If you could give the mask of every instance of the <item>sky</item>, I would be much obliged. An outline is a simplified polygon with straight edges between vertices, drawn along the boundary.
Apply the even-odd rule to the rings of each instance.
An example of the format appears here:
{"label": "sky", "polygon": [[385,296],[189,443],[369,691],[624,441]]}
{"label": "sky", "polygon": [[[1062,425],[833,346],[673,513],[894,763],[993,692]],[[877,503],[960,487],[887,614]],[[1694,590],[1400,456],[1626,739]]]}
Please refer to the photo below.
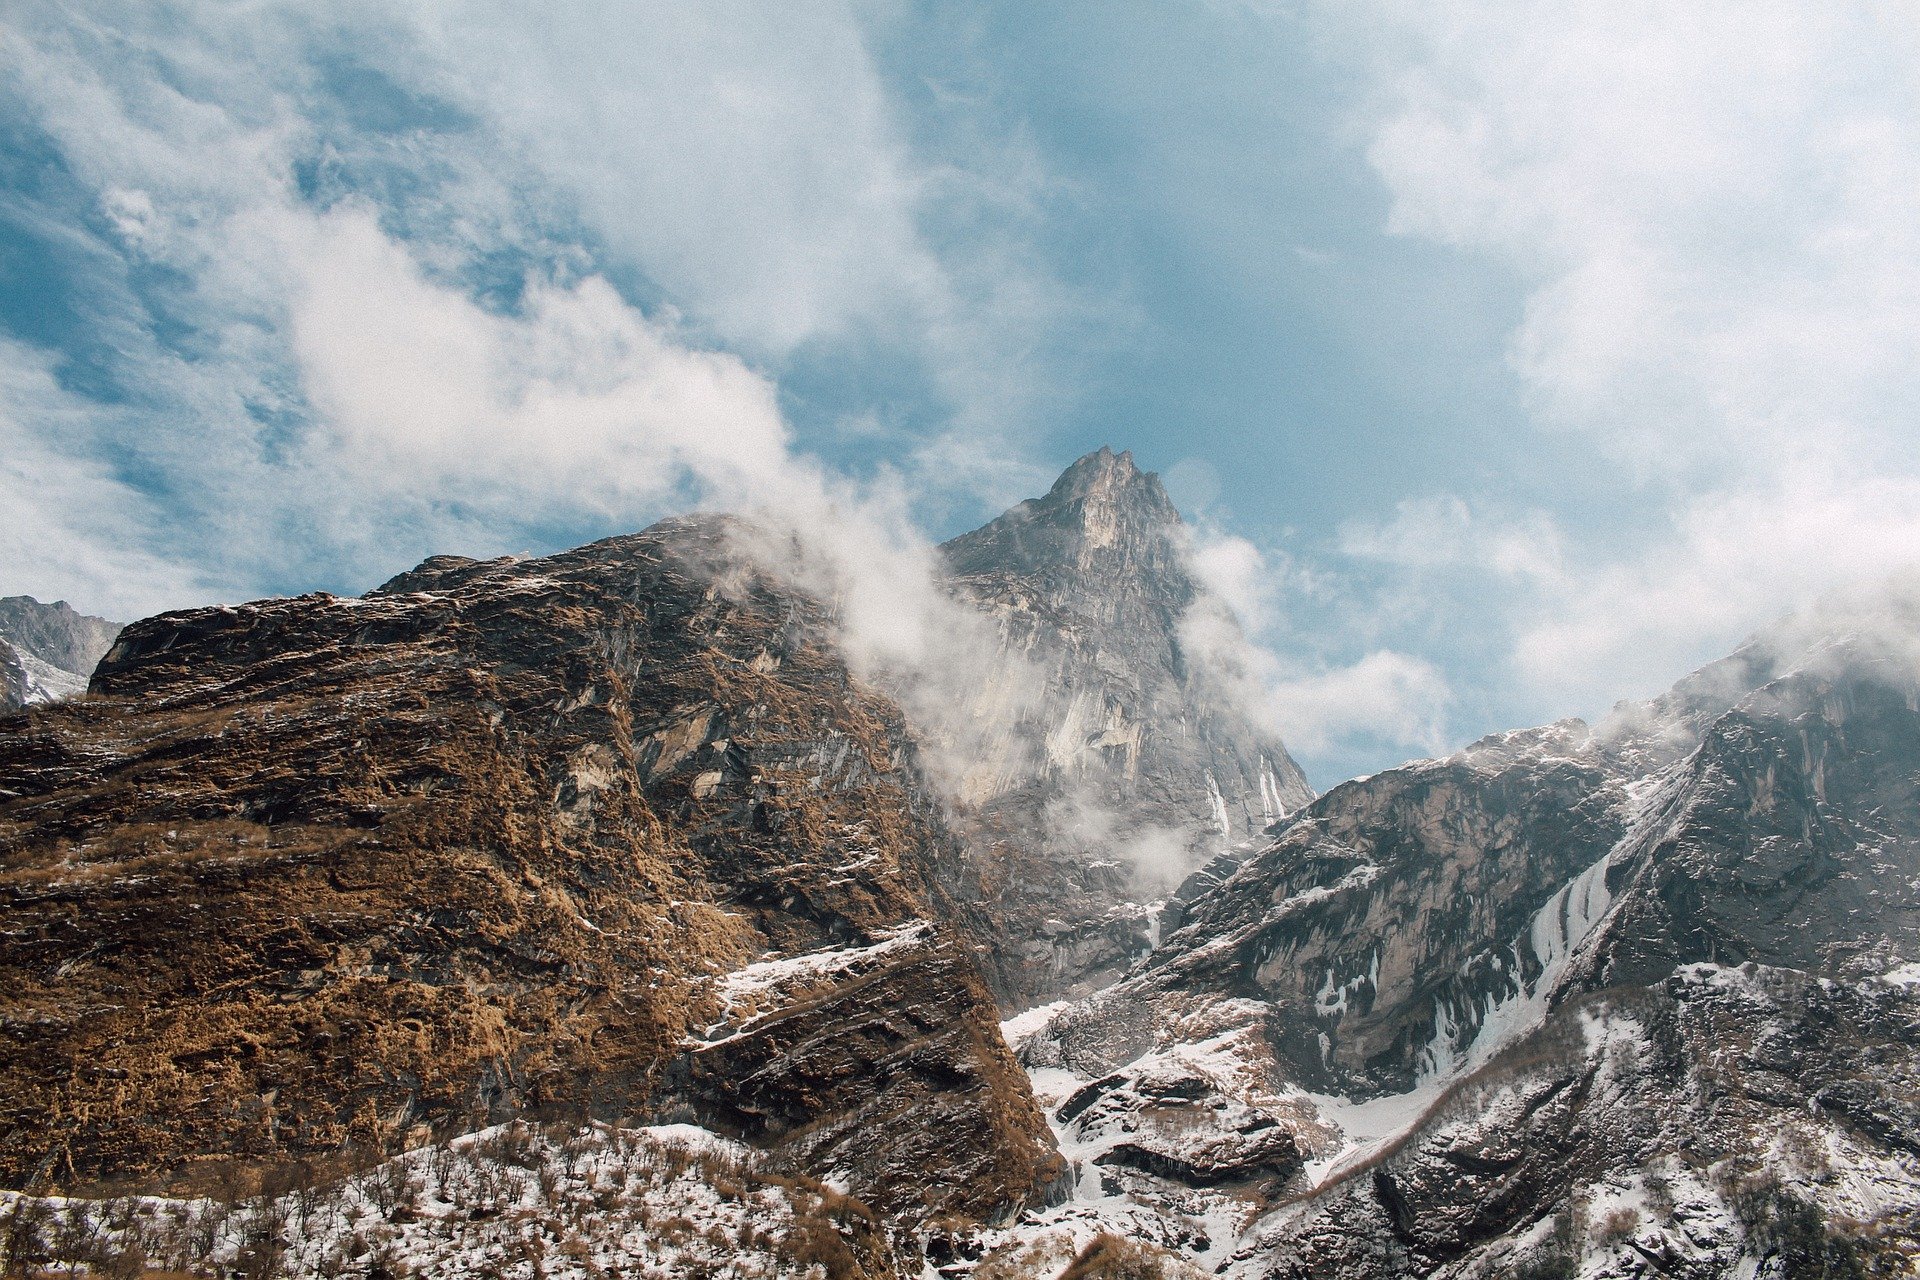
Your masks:
{"label": "sky", "polygon": [[124,620],[172,607],[312,590],[358,593],[433,552],[541,554],[697,506],[861,513],[841,555],[947,537],[1038,491],[1080,453],[1112,444],[1161,474],[1195,530],[1195,563],[1262,647],[1258,703],[1318,784],[1655,691],[1789,609],[1920,560],[1920,19],[1903,3],[1303,0],[941,5],[507,2],[0,3],[0,587]]}

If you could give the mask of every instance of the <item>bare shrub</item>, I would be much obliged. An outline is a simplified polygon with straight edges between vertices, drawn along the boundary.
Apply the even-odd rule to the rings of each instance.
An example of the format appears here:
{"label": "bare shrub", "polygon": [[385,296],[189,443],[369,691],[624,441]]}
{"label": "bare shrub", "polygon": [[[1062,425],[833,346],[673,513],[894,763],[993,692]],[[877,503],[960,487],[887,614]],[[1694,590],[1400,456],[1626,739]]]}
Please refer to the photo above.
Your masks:
{"label": "bare shrub", "polygon": [[1640,1224],[1640,1213],[1633,1208],[1624,1206],[1606,1213],[1594,1226],[1594,1239],[1602,1248],[1611,1248],[1624,1243],[1634,1235]]}
{"label": "bare shrub", "polygon": [[0,1247],[4,1247],[4,1256],[0,1258],[7,1274],[25,1273],[37,1265],[51,1261],[49,1236],[54,1216],[49,1206],[37,1198],[21,1197],[14,1201],[4,1220],[0,1222]]}
{"label": "bare shrub", "polygon": [[533,1130],[524,1121],[516,1120],[498,1128],[474,1146],[475,1155],[498,1163],[530,1170],[536,1167],[540,1157]]}
{"label": "bare shrub", "polygon": [[422,1163],[429,1193],[438,1198],[445,1198],[457,1159],[454,1149],[449,1145],[440,1145],[430,1149]]}
{"label": "bare shrub", "polygon": [[1110,1233],[1101,1233],[1092,1240],[1060,1275],[1060,1280],[1162,1280],[1166,1273],[1163,1256],[1141,1245]]}

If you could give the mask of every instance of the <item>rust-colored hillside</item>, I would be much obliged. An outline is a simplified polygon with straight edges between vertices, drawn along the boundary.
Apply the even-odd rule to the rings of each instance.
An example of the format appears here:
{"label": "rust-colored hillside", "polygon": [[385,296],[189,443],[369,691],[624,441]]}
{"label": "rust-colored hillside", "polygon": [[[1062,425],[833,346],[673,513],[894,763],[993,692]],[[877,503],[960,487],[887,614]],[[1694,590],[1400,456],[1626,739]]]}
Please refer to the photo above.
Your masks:
{"label": "rust-colored hillside", "polygon": [[528,1110],[659,1121],[687,1117],[749,1138],[891,1213],[990,1215],[1043,1194],[1061,1163],[1003,1041],[969,946],[930,887],[952,841],[921,790],[896,707],[848,677],[816,604],[784,592],[728,555],[726,521],[680,520],[542,560],[479,563],[438,557],[362,600],[312,596],[164,615],[129,627],[100,666],[89,698],[0,720],[0,1185],[170,1187],[205,1181],[228,1154],[257,1165],[370,1155]]}

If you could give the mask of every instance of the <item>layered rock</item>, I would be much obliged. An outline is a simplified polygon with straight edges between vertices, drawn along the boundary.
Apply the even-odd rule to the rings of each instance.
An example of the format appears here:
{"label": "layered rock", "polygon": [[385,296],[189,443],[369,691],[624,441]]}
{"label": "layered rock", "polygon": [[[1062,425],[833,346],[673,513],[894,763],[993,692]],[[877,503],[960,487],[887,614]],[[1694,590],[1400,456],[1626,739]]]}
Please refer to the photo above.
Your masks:
{"label": "layered rock", "polygon": [[[520,1113],[702,1121],[826,1177],[904,1221],[941,1211],[991,1219],[1046,1193],[1058,1167],[1040,1117],[996,1030],[993,1004],[938,885],[957,848],[923,784],[897,707],[848,675],[824,610],[738,561],[726,521],[699,518],[531,562],[435,559],[359,601],[322,595],[160,615],[122,632],[82,702],[32,710],[0,731],[0,974],[0,1177],[13,1186],[192,1186],[228,1155],[259,1165],[408,1146]],[[739,974],[789,961],[741,1014]]]}
{"label": "layered rock", "polygon": [[[1023,1049],[1085,1191],[1123,1198],[1174,1224],[1200,1213],[1232,1224],[1229,1244],[1211,1234],[1204,1261],[1247,1276],[1558,1275],[1789,1275],[1817,1254],[1840,1275],[1908,1265],[1920,1248],[1920,1166],[1908,1126],[1920,1052],[1920,780],[1920,627],[1903,592],[1884,602],[1781,625],[1648,705],[1623,708],[1597,731],[1575,722],[1487,739],[1444,761],[1420,762],[1333,789],[1195,895],[1184,925],[1127,981],[1054,1017]],[[1103,1152],[1166,1113],[1132,1081],[1171,1065],[1192,1081],[1172,1155],[1275,1127],[1292,1135],[1304,1163],[1253,1180],[1259,1196],[1287,1207],[1263,1214],[1166,1162],[1152,1180],[1088,1179]],[[1790,1241],[1768,1223],[1798,1222]]]}
{"label": "layered rock", "polygon": [[85,690],[92,671],[119,631],[118,624],[76,612],[64,600],[48,605],[26,596],[0,598],[0,713],[36,703],[71,697]]}
{"label": "layered rock", "polygon": [[1920,1251],[1915,1098],[1920,1095],[1920,987],[1877,979],[1825,986],[1793,970],[1683,966],[1660,984],[1574,998],[1533,1035],[1434,1102],[1424,1120],[1382,1152],[1291,1204],[1258,1218],[1233,1249],[1228,1271],[1248,1277],[1551,1276],[1864,1276],[1908,1273]]}
{"label": "layered rock", "polygon": [[941,548],[955,593],[994,619],[1000,649],[972,715],[996,728],[967,763],[958,798],[976,858],[960,891],[990,912],[990,930],[1004,942],[996,969],[1007,1001],[1018,1005],[1104,986],[1150,946],[1158,928],[1153,904],[1208,858],[1309,802],[1313,792],[1281,743],[1241,714],[1221,677],[1194,653],[1186,635],[1197,610],[1226,615],[1190,572],[1188,534],[1156,476],[1137,470],[1130,454],[1103,449],[1074,463],[1048,492]]}

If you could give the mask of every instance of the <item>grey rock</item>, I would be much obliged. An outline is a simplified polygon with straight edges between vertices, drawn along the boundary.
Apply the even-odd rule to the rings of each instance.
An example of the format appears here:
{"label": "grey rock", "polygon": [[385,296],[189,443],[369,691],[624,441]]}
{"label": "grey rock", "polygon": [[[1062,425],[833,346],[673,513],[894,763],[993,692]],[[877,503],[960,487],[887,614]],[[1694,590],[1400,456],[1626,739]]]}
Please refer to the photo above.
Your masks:
{"label": "grey rock", "polygon": [[121,625],[77,612],[65,600],[46,605],[28,596],[0,597],[0,713],[34,703],[56,700],[84,691],[96,665],[112,645]]}
{"label": "grey rock", "polygon": [[[1118,909],[1139,915],[1217,853],[1309,802],[1314,794],[1282,743],[1237,711],[1227,686],[1191,653],[1182,631],[1196,607],[1218,607],[1189,569],[1189,534],[1156,476],[1138,470],[1130,454],[1103,449],[1075,462],[1045,496],[1021,503],[987,525],[942,546],[953,592],[994,619],[1002,659],[1038,672],[1042,689],[1020,709],[994,754],[969,778],[963,799],[973,860],[969,879],[954,887],[991,915],[990,933],[1013,940],[1072,940],[1043,952],[1008,946],[996,957],[995,974],[1003,999],[1015,1006],[1094,989],[1118,976],[1139,955],[1103,923]],[[1074,927],[1066,932],[1046,924],[1050,917]]]}

